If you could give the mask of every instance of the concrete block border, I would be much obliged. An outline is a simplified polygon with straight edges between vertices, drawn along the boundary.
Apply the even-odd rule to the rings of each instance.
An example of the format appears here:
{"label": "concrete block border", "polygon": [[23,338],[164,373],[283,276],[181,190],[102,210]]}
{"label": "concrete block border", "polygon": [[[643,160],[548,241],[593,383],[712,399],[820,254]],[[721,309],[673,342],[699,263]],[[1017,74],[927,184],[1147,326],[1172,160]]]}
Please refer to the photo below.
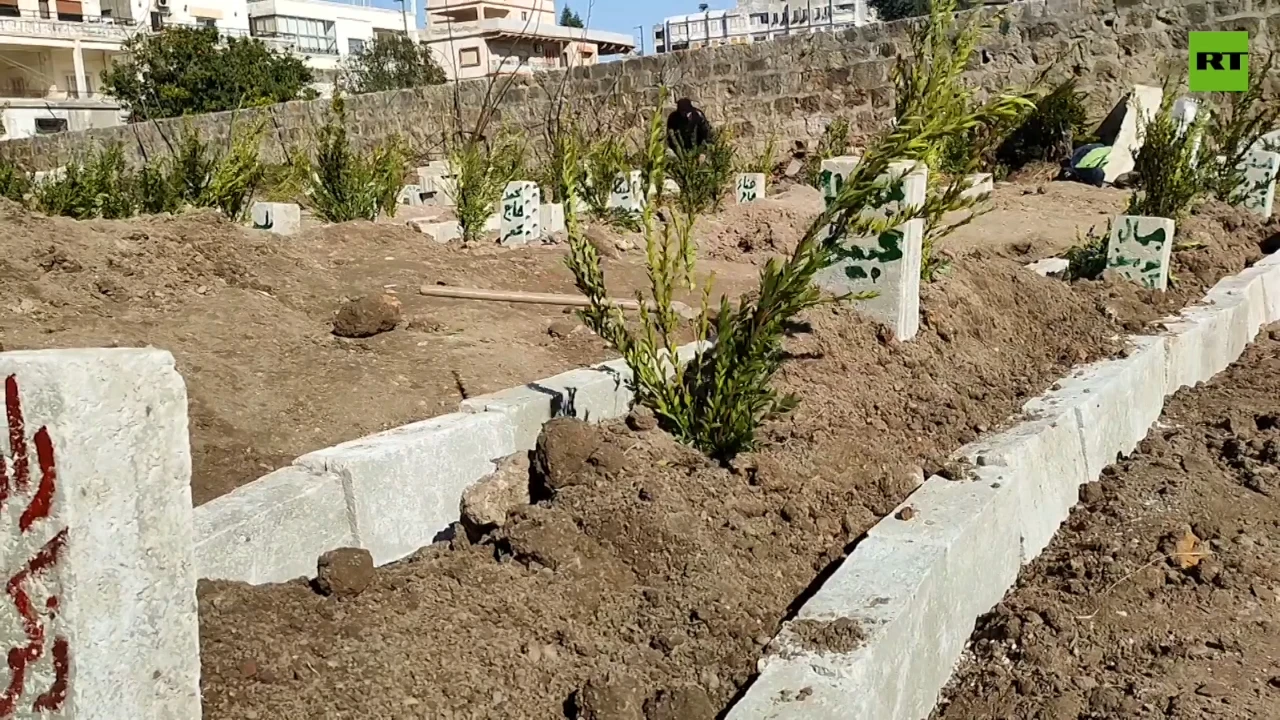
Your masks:
{"label": "concrete block border", "polygon": [[[1164,321],[1163,333],[1132,337],[1127,357],[1082,366],[1046,393],[1024,405],[1025,422],[960,449],[958,455],[973,463],[975,478],[962,482],[934,476],[877,525],[780,631],[759,663],[757,680],[727,714],[729,720],[920,720],[930,715],[960,656],[979,616],[992,608],[1016,582],[1019,570],[1044,550],[1077,501],[1079,485],[1093,480],[1119,456],[1133,451],[1159,417],[1167,394],[1208,380],[1236,360],[1265,324],[1280,322],[1280,255],[1270,255],[1244,272],[1218,281],[1201,302]],[[853,649],[815,648],[804,641],[813,627],[843,620],[855,620],[865,632],[865,640]],[[898,519],[899,511],[908,506],[914,511],[910,520]]]}
{"label": "concrete block border", "polygon": [[[552,377],[462,401],[459,411],[406,425],[308,453],[294,460],[292,464],[195,508],[195,560],[198,577],[261,584],[314,576],[317,557],[328,550],[346,546],[368,548],[378,566],[398,560],[433,542],[458,519],[462,494],[467,488],[496,470],[495,460],[534,447],[543,424],[555,417],[572,416],[596,423],[624,416],[631,408],[630,371],[621,359],[571,370]],[[691,359],[699,347],[694,342],[678,349],[680,359]]]}

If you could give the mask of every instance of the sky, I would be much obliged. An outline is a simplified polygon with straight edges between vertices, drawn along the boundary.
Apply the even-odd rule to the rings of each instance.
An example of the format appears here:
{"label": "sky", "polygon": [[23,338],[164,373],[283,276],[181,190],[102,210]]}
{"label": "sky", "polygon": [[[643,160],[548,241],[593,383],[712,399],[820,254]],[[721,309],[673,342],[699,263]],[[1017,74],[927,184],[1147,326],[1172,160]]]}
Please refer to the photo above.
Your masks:
{"label": "sky", "polygon": [[[637,25],[644,25],[643,39],[646,51],[651,50],[651,27],[667,16],[698,12],[698,4],[704,1],[713,9],[736,7],[736,0],[556,0],[557,16],[566,4],[578,14],[590,28],[640,36]],[[399,0],[371,0],[373,6],[400,9]],[[424,16],[423,5],[430,0],[414,0],[418,6],[419,27],[423,25]],[[353,4],[361,4],[358,0]]]}

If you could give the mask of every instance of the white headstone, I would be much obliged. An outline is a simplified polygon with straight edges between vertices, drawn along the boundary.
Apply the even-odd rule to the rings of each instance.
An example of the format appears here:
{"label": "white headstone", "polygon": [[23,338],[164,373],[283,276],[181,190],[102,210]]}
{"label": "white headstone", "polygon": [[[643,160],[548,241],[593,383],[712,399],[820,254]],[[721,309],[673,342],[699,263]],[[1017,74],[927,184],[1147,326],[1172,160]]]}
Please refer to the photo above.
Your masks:
{"label": "white headstone", "polygon": [[540,219],[541,210],[540,189],[536,182],[526,181],[514,181],[507,184],[501,202],[500,243],[507,246],[519,246],[540,239],[542,235]]}
{"label": "white headstone", "polygon": [[1261,150],[1280,153],[1280,130],[1275,130],[1261,136],[1256,148]]}
{"label": "white headstone", "polygon": [[[1198,111],[1198,103],[1191,98],[1183,97],[1175,101],[1172,110],[1172,116],[1178,127],[1178,131],[1180,135],[1187,133],[1195,121]],[[1193,149],[1193,159],[1197,159],[1202,138],[1198,135],[1192,139]]]}
{"label": "white headstone", "polygon": [[416,184],[404,185],[397,197],[397,204],[407,206],[421,206],[423,203],[423,192],[421,186]]}
{"label": "white headstone", "polygon": [[110,720],[121,718],[180,720],[201,717],[199,643],[186,391],[169,352],[152,349],[90,349],[0,352],[0,384],[5,406],[0,432],[0,575],[7,590],[0,598],[0,655],[7,658],[7,671],[0,671],[0,718]]}
{"label": "white headstone", "polygon": [[1117,136],[1108,156],[1104,172],[1104,180],[1109,183],[1114,181],[1121,175],[1133,170],[1135,166],[1135,157],[1142,145],[1141,139],[1143,129],[1159,110],[1163,99],[1163,90],[1158,87],[1135,85],[1126,102],[1126,110]]}
{"label": "white headstone", "polygon": [[1175,226],[1173,219],[1154,217],[1121,215],[1113,221],[1108,245],[1107,268],[1150,289],[1163,290],[1167,288]]}
{"label": "white headstone", "polygon": [[265,230],[283,235],[292,235],[298,232],[301,223],[300,206],[294,203],[255,202],[251,209],[251,221],[254,229]]}
{"label": "white headstone", "polygon": [[644,200],[642,189],[642,172],[637,170],[618,175],[613,184],[607,206],[611,208],[619,208],[629,212],[642,212]]}
{"label": "white headstone", "polygon": [[544,233],[548,234],[565,231],[566,227],[563,203],[543,203],[540,209],[539,219]]}
{"label": "white headstone", "polygon": [[[924,219],[917,218],[877,236],[839,239],[837,243],[836,262],[818,273],[815,280],[819,287],[835,294],[852,294],[870,291],[878,293],[876,298],[859,302],[858,310],[890,326],[899,340],[910,340],[917,334],[919,327],[919,288],[921,271]],[[920,164],[903,162],[891,164],[888,177],[902,178],[901,192],[884,207],[866,211],[871,213],[924,204],[927,190],[927,170]]]}
{"label": "white headstone", "polygon": [[840,156],[823,160],[820,169],[820,188],[823,193],[824,201],[829,205],[839,193],[843,186],[846,179],[860,160],[860,156]]}
{"label": "white headstone", "polygon": [[993,174],[989,173],[977,173],[967,177],[968,188],[960,194],[962,199],[975,198],[980,199],[988,196],[992,194],[994,190],[994,181]]}
{"label": "white headstone", "polygon": [[765,197],[766,193],[766,175],[762,173],[741,173],[737,175],[736,188],[736,197],[739,204],[750,203]]}
{"label": "white headstone", "polygon": [[1254,150],[1248,153],[1241,162],[1244,178],[1238,190],[1241,206],[1265,219],[1269,219],[1273,215],[1277,176],[1280,172],[1280,153]]}

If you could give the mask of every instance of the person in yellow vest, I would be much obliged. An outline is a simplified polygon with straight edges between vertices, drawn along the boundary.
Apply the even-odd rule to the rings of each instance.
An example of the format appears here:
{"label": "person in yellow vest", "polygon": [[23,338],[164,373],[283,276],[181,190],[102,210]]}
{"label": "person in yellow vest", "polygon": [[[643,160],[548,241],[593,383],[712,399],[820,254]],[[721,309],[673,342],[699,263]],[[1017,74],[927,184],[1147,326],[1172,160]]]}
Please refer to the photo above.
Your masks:
{"label": "person in yellow vest", "polygon": [[1063,161],[1062,174],[1062,179],[1072,179],[1098,187],[1104,186],[1105,178],[1105,167],[1112,147],[1098,143],[1091,143],[1083,146],[1076,150],[1069,159]]}

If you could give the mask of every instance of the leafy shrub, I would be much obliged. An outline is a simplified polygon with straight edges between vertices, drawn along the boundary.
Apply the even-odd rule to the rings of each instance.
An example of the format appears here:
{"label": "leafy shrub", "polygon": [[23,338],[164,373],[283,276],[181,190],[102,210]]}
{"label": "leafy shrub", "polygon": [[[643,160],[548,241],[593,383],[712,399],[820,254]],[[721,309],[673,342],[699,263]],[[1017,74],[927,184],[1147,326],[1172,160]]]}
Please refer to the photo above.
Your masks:
{"label": "leafy shrub", "polygon": [[771,177],[775,169],[777,152],[778,138],[777,133],[771,133],[768,137],[764,146],[758,154],[740,165],[739,171],[745,173],[761,173]]}
{"label": "leafy shrub", "polygon": [[[571,253],[567,261],[579,289],[592,304],[581,313],[586,324],[620,351],[632,371],[637,401],[653,409],[661,424],[679,439],[722,461],[754,446],[757,428],[767,420],[795,406],[796,397],[780,394],[770,383],[783,362],[784,326],[800,312],[826,301],[813,283],[815,273],[834,262],[838,245],[827,240],[826,228],[834,223],[837,236],[879,233],[910,219],[920,209],[908,208],[889,217],[874,218],[861,212],[864,207],[877,206],[890,189],[881,178],[893,160],[918,155],[946,135],[964,130],[963,126],[948,118],[932,117],[908,129],[898,128],[871,145],[827,210],[813,222],[789,259],[774,258],[762,269],[758,291],[741,297],[736,306],[724,298],[717,309],[710,308],[711,282],[702,285],[702,308],[693,325],[698,341],[715,340],[687,363],[674,358],[680,319],[672,307],[673,292],[682,285],[695,286],[693,245],[688,232],[693,219],[677,208],[672,221],[658,228],[653,207],[646,205],[643,215],[652,305],[641,304],[638,329],[629,325],[619,308],[610,303],[597,251],[583,238],[570,202],[565,206]],[[661,116],[654,114],[647,145],[653,171],[644,178],[647,184],[660,186],[664,177],[664,128]]]}
{"label": "leafy shrub", "polygon": [[20,166],[8,157],[0,157],[0,196],[20,203],[24,201],[26,194],[30,191],[32,183],[30,175]]}
{"label": "leafy shrub", "polygon": [[253,196],[263,181],[265,174],[259,155],[264,126],[260,123],[233,134],[229,151],[217,160],[210,175],[208,182],[194,204],[216,208],[232,221],[241,222],[247,218]]}
{"label": "leafy shrub", "polygon": [[1083,237],[1077,230],[1077,242],[1064,255],[1069,264],[1065,276],[1066,280],[1097,279],[1106,270],[1108,245],[1111,232],[1111,223],[1109,220],[1103,234],[1096,234],[1092,226]]}
{"label": "leafy shrub", "polygon": [[1173,115],[1174,87],[1167,87],[1162,105],[1140,132],[1142,144],[1134,159],[1134,169],[1140,177],[1140,188],[1131,195],[1126,214],[1168,218],[1178,220],[1188,212],[1196,198],[1205,191],[1204,177],[1209,164],[1202,161],[1201,142],[1206,122],[1202,113],[1187,129],[1181,128]]}
{"label": "leafy shrub", "polygon": [[1056,86],[1053,90],[1036,100],[1035,107],[1000,145],[996,154],[997,161],[1013,171],[1033,162],[1058,162],[1071,156],[1074,148],[1088,134],[1088,122],[1084,101],[1087,94],[1077,89],[1076,80],[1072,78]]}
{"label": "leafy shrub", "polygon": [[585,172],[577,176],[576,187],[591,214],[598,218],[606,218],[610,215],[609,202],[615,180],[630,171],[629,160],[625,144],[616,136],[608,135],[589,145],[585,157]]}
{"label": "leafy shrub", "polygon": [[821,167],[822,161],[835,157],[839,157],[848,154],[850,127],[848,120],[839,116],[832,120],[825,129],[815,152],[806,156],[803,174],[806,184],[820,189],[821,183]]}
{"label": "leafy shrub", "polygon": [[1260,141],[1263,135],[1280,127],[1280,99],[1267,94],[1265,79],[1273,74],[1275,55],[1268,55],[1265,60],[1251,61],[1249,89],[1242,93],[1223,93],[1221,105],[1210,110],[1204,140],[1211,149],[1204,153],[1205,171],[1203,176],[1206,190],[1219,199],[1238,204],[1241,194],[1248,190],[1241,187],[1245,178],[1241,165],[1245,157]]}
{"label": "leafy shrub", "polygon": [[317,214],[327,222],[343,222],[358,219],[375,220],[380,211],[394,213],[396,196],[400,188],[405,159],[398,142],[392,141],[379,146],[366,156],[353,151],[348,140],[345,123],[345,105],[341,93],[335,93],[331,101],[331,113],[318,132],[312,170],[308,180],[307,196]]}
{"label": "leafy shrub", "polygon": [[401,34],[380,34],[361,51],[350,56],[343,72],[343,89],[352,93],[371,93],[443,84],[446,79],[444,71],[435,60],[427,44]]}
{"label": "leafy shrub", "polygon": [[728,131],[722,130],[714,134],[711,142],[699,148],[686,148],[678,142],[667,165],[670,176],[679,186],[678,202],[685,215],[695,215],[719,208],[723,198],[732,188],[734,181],[735,150]]}
{"label": "leafy shrub", "polygon": [[46,214],[67,216],[79,219],[101,218],[116,219],[129,217],[136,214],[139,206],[134,177],[126,164],[121,146],[115,144],[92,149],[79,158],[74,158],[65,165],[62,172],[47,178],[35,187],[34,206]]}
{"label": "leafy shrub", "polygon": [[523,166],[524,146],[513,133],[501,133],[491,147],[487,145],[483,137],[472,135],[463,140],[450,156],[455,175],[454,195],[455,211],[461,226],[464,240],[475,241],[481,236],[486,221],[493,215],[507,184],[517,178]]}

